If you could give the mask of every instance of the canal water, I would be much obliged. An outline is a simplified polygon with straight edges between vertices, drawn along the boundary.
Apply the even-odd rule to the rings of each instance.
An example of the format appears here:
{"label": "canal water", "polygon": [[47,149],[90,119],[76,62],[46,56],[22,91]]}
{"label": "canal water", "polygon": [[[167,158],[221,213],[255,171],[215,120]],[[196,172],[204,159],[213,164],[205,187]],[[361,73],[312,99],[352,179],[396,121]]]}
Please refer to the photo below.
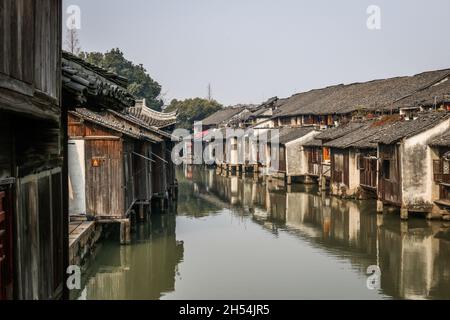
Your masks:
{"label": "canal water", "polygon": [[[321,194],[315,186],[297,185],[288,188],[277,182],[261,182],[251,178],[223,177],[208,169],[187,167],[178,169],[179,199],[173,212],[163,215],[153,215],[148,222],[136,225],[131,246],[120,246],[115,236],[102,241],[90,262],[83,279],[82,290],[73,293],[73,299],[320,299],[450,299],[450,231],[444,222],[429,222],[416,217],[402,223],[395,212],[377,216],[375,201],[349,201]],[[367,268],[375,271],[371,278]]]}

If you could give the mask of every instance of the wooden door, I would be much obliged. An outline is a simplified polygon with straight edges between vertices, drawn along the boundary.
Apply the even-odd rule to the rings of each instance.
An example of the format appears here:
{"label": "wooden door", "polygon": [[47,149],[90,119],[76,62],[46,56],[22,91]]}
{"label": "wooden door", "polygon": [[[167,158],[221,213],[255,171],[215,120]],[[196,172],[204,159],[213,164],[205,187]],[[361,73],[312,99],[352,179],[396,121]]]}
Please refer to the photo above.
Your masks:
{"label": "wooden door", "polygon": [[98,217],[108,217],[119,218],[123,216],[125,212],[124,197],[123,172],[123,166],[124,158],[122,152],[122,143],[120,140],[108,139],[103,140],[86,140],[85,148],[86,166],[86,198],[87,214]]}

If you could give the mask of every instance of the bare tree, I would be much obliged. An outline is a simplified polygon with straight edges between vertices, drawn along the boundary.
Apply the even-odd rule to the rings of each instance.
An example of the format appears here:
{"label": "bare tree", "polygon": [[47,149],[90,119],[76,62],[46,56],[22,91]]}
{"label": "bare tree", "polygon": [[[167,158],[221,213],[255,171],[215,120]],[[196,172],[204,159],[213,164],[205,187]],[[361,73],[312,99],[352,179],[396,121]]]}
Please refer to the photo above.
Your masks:
{"label": "bare tree", "polygon": [[77,28],[75,26],[75,20],[73,20],[70,28],[67,28],[66,33],[65,45],[67,50],[72,53],[72,54],[77,55],[81,52],[80,42]]}

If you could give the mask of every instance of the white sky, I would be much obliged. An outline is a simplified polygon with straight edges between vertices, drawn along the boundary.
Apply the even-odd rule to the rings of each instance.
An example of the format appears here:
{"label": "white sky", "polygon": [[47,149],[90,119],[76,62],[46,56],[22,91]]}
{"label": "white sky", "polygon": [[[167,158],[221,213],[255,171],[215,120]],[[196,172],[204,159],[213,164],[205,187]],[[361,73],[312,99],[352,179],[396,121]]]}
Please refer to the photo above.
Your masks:
{"label": "white sky", "polygon": [[[212,85],[213,97],[225,105],[241,103],[259,103],[273,96],[286,97],[297,92],[339,83],[348,83],[404,75],[410,75],[424,71],[450,67],[450,0],[344,0],[340,1],[332,0],[130,0],[64,0],[64,9],[73,4],[81,7],[81,23],[80,38],[83,51],[105,51],[117,46],[124,52],[127,59],[143,64],[153,78],[161,84],[167,101],[175,98],[206,97],[208,82]],[[369,30],[366,25],[368,6],[373,4],[381,7],[381,30]]]}

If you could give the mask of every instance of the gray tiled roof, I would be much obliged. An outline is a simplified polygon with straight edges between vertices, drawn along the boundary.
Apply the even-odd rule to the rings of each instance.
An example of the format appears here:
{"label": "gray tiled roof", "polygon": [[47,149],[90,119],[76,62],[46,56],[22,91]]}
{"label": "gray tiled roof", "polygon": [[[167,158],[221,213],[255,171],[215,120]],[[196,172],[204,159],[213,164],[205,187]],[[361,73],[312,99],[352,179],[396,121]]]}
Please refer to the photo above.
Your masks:
{"label": "gray tiled roof", "polygon": [[[442,96],[449,91],[450,83],[444,83],[438,88],[433,87],[428,91],[422,89],[426,88],[449,75],[450,69],[446,69],[421,73],[414,76],[398,77],[344,85],[342,84],[300,93],[288,98],[281,107],[277,116],[317,115],[338,114],[346,114],[361,110],[372,111],[381,111],[386,109],[399,108],[403,104],[395,102],[402,98],[409,96],[411,102],[433,100],[436,93]],[[423,91],[416,93],[419,90]]]}
{"label": "gray tiled roof", "polygon": [[160,135],[155,132],[151,132],[145,128],[135,123],[131,123],[125,119],[119,117],[113,112],[107,110],[96,112],[83,108],[78,108],[68,113],[85,120],[115,131],[136,139],[148,139],[155,142],[161,142],[162,140]]}
{"label": "gray tiled roof", "polygon": [[397,122],[390,126],[389,130],[385,130],[377,136],[377,138],[373,141],[383,144],[390,144],[395,143],[402,139],[418,134],[431,128],[435,126],[441,122],[449,118],[450,114],[449,112],[426,112],[419,115],[417,119],[406,121],[401,121]]}
{"label": "gray tiled roof", "polygon": [[127,91],[127,79],[107,71],[91,64],[67,52],[63,52],[62,59],[62,84],[65,102],[70,108],[79,107],[86,107],[98,109],[110,109],[121,110],[134,105],[135,101],[134,97]]}
{"label": "gray tiled roof", "polygon": [[441,147],[450,147],[450,131],[439,136],[432,141],[431,140],[430,146]]}
{"label": "gray tiled roof", "polygon": [[355,122],[350,122],[346,124],[340,125],[340,126],[328,129],[316,136],[316,139],[327,141],[337,139],[342,137],[354,131],[359,129],[365,125],[365,123],[364,122],[354,121]]}
{"label": "gray tiled roof", "polygon": [[164,113],[153,110],[145,105],[145,100],[137,100],[135,106],[127,109],[130,114],[144,122],[148,125],[154,127],[161,129],[173,125],[177,123],[177,112],[168,113]]}
{"label": "gray tiled roof", "polygon": [[230,107],[222,109],[211,115],[203,120],[202,121],[203,125],[206,126],[210,126],[219,125],[229,120],[240,113],[247,109],[245,108],[247,107],[240,106],[242,107]]}
{"label": "gray tiled roof", "polygon": [[278,138],[280,144],[285,144],[298,139],[316,130],[312,127],[299,127],[297,128],[283,128],[279,129],[279,134]]}

